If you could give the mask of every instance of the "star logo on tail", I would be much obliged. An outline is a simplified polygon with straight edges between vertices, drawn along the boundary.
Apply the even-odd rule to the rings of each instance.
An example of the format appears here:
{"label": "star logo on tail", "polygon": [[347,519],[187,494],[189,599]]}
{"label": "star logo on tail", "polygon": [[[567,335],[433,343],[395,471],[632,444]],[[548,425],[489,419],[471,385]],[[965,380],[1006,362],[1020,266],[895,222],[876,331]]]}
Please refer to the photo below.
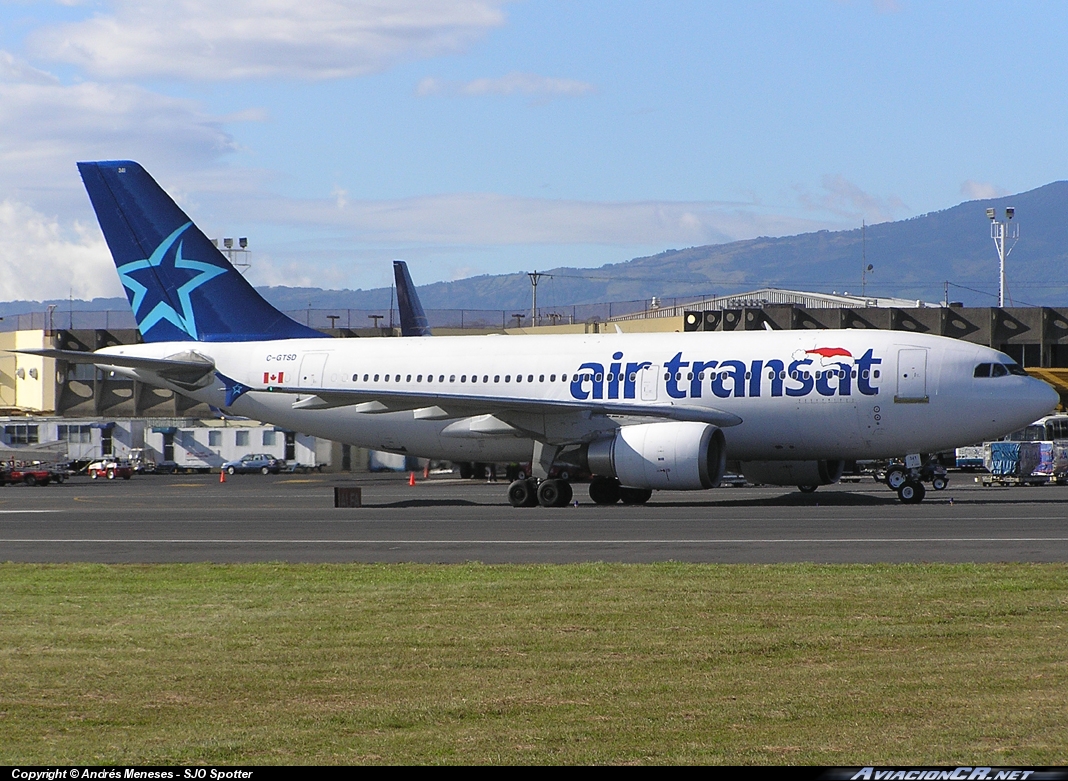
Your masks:
{"label": "star logo on tail", "polygon": [[[225,273],[226,269],[215,265],[183,257],[180,236],[193,225],[188,221],[162,241],[149,258],[129,262],[118,268],[121,283],[130,291],[132,308],[141,333],[145,333],[161,321],[169,322],[194,340],[198,338],[195,316],[190,298],[192,292],[217,276]],[[169,289],[175,286],[178,301],[176,307]]]}

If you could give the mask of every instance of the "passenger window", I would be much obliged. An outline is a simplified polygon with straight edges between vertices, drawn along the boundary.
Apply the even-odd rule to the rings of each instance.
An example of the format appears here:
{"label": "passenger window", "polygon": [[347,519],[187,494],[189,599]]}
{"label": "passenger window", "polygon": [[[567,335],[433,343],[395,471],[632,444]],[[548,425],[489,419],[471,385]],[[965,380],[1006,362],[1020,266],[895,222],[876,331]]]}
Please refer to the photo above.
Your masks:
{"label": "passenger window", "polygon": [[438,381],[440,382],[444,382],[444,375],[439,375],[439,377]]}
{"label": "passenger window", "polygon": [[467,375],[461,375],[460,382],[462,383],[466,383],[467,379]]}
{"label": "passenger window", "polygon": [[527,380],[529,382],[533,382],[533,375],[528,375]]}
{"label": "passenger window", "polygon": [[450,383],[455,383],[456,379],[455,375],[450,375],[450,380],[449,378]]}
{"label": "passenger window", "polygon": [[417,375],[417,382],[422,382],[423,380],[423,375],[419,374],[421,375]]}
{"label": "passenger window", "polygon": [[556,376],[557,375],[554,374],[550,375],[550,380],[551,382],[555,382],[556,380]]}
{"label": "passenger window", "polygon": [[380,375],[376,374],[374,376],[374,381],[377,382],[379,381],[379,376]]}
{"label": "passenger window", "polygon": [[354,382],[358,381],[358,374],[354,374],[352,377],[352,381]]}
{"label": "passenger window", "polygon": [[412,375],[408,374],[405,381],[407,382],[411,382],[412,376]]}
{"label": "passenger window", "polygon": [[495,375],[494,378],[494,382],[496,383],[500,382],[500,375]]}
{"label": "passenger window", "polygon": [[483,378],[483,383],[488,383],[488,375],[484,375]]}

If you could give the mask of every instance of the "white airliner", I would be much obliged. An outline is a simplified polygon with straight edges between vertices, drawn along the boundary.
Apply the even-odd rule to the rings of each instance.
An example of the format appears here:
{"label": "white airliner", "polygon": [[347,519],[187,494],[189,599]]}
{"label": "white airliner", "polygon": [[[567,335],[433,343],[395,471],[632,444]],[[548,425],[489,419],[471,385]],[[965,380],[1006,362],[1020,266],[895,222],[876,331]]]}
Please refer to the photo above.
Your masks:
{"label": "white airliner", "polygon": [[[1030,377],[1002,352],[948,338],[879,330],[836,330],[527,336],[470,336],[411,339],[333,339],[298,324],[266,303],[137,162],[113,161],[78,164],[145,342],[84,353],[59,350],[34,351],[68,361],[90,363],[248,417],[344,443],[431,458],[483,462],[532,461],[535,477],[510,484],[508,498],[514,506],[560,506],[572,499],[570,484],[546,477],[554,462],[580,463],[594,475],[589,494],[597,503],[642,503],[657,489],[698,490],[715,488],[729,461],[753,482],[809,488],[838,481],[844,460],[887,458],[940,451],[1013,432],[1054,409],[1059,396],[1048,384]],[[922,500],[924,486],[913,478],[898,491],[903,501]]]}

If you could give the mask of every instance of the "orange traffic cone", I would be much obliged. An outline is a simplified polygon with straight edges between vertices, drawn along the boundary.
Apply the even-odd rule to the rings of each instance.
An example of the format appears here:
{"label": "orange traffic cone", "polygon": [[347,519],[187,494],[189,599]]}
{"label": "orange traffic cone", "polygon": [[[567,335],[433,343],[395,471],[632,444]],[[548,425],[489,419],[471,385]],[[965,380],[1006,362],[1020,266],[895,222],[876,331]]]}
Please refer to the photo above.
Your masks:
{"label": "orange traffic cone", "polygon": [[409,486],[415,486],[416,484],[414,471],[410,473]]}
{"label": "orange traffic cone", "polygon": [[226,479],[225,470],[220,470],[220,475],[219,482],[221,483],[225,483]]}
{"label": "orange traffic cone", "polygon": [[424,465],[423,475],[424,479],[430,478],[429,477],[429,460],[425,466]]}

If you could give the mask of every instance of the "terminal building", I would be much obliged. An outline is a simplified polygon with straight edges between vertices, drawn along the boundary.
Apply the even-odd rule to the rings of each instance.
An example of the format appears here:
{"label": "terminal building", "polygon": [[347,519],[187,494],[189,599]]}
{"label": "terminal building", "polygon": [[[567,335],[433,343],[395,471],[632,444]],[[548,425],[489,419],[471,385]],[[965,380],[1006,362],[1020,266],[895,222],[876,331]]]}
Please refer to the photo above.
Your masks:
{"label": "terminal building", "polygon": [[[19,330],[0,331],[0,457],[5,459],[64,451],[72,458],[98,458],[142,447],[158,461],[181,461],[181,454],[194,453],[208,468],[247,453],[269,453],[288,461],[340,470],[398,467],[390,458],[249,421],[228,420],[220,412],[178,394],[107,373],[95,367],[6,351],[47,347],[87,351],[141,340],[134,328],[20,328],[24,318],[14,316],[0,325],[15,324]],[[502,314],[499,327],[487,327],[485,320],[468,329],[448,329],[453,333],[586,333],[610,330],[653,332],[873,328],[947,336],[999,349],[1060,392],[1063,406],[1068,407],[1068,307],[967,307],[902,299],[866,297],[764,288],[744,293],[679,302],[665,307],[655,300],[643,309],[627,308],[627,314],[564,319],[539,311],[533,325],[510,327]],[[399,335],[399,329],[365,329],[358,334],[347,328],[322,327],[324,335],[353,338]],[[353,319],[350,311],[332,311],[323,318],[333,324]],[[429,311],[432,328],[438,312]]]}

